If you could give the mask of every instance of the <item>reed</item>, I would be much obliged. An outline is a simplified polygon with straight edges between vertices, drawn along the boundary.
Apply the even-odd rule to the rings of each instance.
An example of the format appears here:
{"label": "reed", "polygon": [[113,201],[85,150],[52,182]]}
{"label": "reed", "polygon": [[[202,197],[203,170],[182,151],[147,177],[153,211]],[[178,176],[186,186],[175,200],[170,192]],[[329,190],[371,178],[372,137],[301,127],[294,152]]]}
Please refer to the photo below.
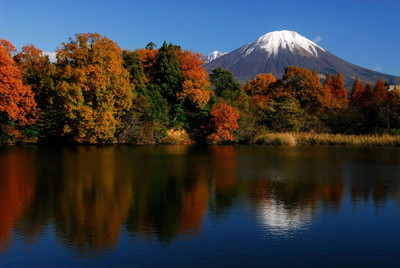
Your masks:
{"label": "reed", "polygon": [[400,146],[400,135],[391,135],[387,134],[379,135],[355,135],[333,134],[309,133],[264,133],[266,134],[261,134],[255,138],[255,143],[260,144],[282,146],[291,146],[298,145],[302,146],[315,145],[332,145],[355,146]]}
{"label": "reed", "polygon": [[293,146],[297,145],[297,142],[294,136],[290,133],[265,133],[267,134],[262,134],[256,137],[255,139],[255,143],[260,144],[270,145],[283,146]]}

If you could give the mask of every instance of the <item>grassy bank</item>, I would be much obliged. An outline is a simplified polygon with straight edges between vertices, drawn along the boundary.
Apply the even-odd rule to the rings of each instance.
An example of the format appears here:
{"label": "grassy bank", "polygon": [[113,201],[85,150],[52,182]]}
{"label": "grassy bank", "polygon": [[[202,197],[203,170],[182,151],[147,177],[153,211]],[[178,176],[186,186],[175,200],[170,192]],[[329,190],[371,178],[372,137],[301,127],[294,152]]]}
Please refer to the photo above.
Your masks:
{"label": "grassy bank", "polygon": [[299,145],[335,145],[358,146],[400,146],[400,135],[354,135],[332,134],[304,133],[268,133],[266,134],[261,134],[255,138],[255,143],[259,144],[270,145],[294,146]]}

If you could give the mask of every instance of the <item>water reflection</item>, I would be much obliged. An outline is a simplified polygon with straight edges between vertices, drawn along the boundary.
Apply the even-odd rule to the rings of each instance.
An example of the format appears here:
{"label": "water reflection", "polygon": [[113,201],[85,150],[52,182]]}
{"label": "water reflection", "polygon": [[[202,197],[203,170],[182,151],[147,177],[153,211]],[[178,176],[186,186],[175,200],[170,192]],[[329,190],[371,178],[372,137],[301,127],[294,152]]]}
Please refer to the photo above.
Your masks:
{"label": "water reflection", "polygon": [[31,152],[17,148],[15,149],[5,150],[0,153],[0,252],[5,250],[10,243],[12,230],[27,209],[31,203],[34,195],[35,187],[35,178],[34,157]]}
{"label": "water reflection", "polygon": [[60,190],[58,194],[55,211],[56,229],[58,237],[63,241],[76,247],[83,252],[88,252],[111,247],[117,243],[122,222],[128,217],[129,209],[132,203],[133,193],[131,185],[132,180],[129,180],[133,175],[130,169],[124,167],[124,162],[120,163],[116,150],[112,150],[105,148],[79,147],[74,150],[64,150],[62,156],[62,169],[60,170],[61,180]]}
{"label": "water reflection", "polygon": [[281,236],[286,236],[290,235],[290,232],[305,229],[310,224],[312,219],[313,209],[311,206],[307,207],[287,208],[284,204],[280,204],[275,201],[277,200],[271,199],[272,200],[267,200],[258,204],[259,213],[258,217],[261,223],[268,233]]}
{"label": "water reflection", "polygon": [[233,209],[248,205],[266,234],[282,236],[309,228],[315,217],[323,211],[337,214],[343,207],[347,195],[353,206],[362,206],[371,201],[378,207],[390,202],[400,203],[399,149],[289,148],[278,148],[251,146],[221,146],[199,147],[172,146],[158,147],[84,147],[54,148],[29,146],[1,148],[0,156],[0,251],[7,252],[13,233],[32,243],[52,225],[55,233],[56,240],[85,256],[114,249],[118,245],[121,232],[128,232],[133,242],[140,238],[172,243],[174,239],[186,238],[201,235],[205,219],[209,217],[222,221],[231,214]]}

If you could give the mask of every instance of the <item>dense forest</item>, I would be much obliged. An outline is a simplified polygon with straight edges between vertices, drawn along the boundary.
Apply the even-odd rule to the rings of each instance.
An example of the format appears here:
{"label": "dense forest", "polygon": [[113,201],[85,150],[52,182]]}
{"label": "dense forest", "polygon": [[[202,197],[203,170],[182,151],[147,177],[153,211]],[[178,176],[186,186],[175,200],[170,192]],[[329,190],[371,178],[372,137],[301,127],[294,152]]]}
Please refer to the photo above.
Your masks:
{"label": "dense forest", "polygon": [[235,80],[231,72],[217,67],[208,74],[203,67],[204,59],[202,55],[165,42],[159,48],[151,41],[145,48],[134,50],[122,50],[117,43],[97,33],[75,34],[57,50],[56,62],[52,63],[42,51],[32,45],[24,46],[19,53],[8,40],[0,40],[0,143],[51,143],[106,144],[121,143],[144,144],[173,143],[251,143],[259,133],[288,132],[338,133],[345,134],[400,134],[400,90],[395,87],[391,89],[383,80],[378,79],[375,85],[365,84],[356,77],[348,95],[341,73],[331,74],[321,79],[317,72],[290,65],[281,79],[277,79],[271,74],[261,74],[242,85]]}

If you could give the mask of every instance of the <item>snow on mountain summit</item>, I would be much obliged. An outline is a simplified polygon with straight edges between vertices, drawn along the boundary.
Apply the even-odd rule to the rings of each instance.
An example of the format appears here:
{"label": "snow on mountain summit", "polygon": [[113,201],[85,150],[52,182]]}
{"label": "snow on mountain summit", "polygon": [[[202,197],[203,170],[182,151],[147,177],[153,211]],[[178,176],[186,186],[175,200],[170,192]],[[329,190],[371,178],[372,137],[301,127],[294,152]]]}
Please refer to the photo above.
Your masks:
{"label": "snow on mountain summit", "polygon": [[245,49],[245,54],[247,55],[251,53],[255,48],[259,48],[267,51],[270,55],[274,54],[278,54],[280,49],[288,49],[293,52],[297,51],[301,49],[316,57],[318,56],[318,49],[325,51],[325,50],[310,40],[302,36],[296,32],[292,31],[282,30],[284,31],[276,31],[268,33],[260,37],[254,42],[248,45]]}
{"label": "snow on mountain summit", "polygon": [[208,55],[206,59],[206,63],[208,63],[228,53],[226,52],[214,51],[212,52]]}
{"label": "snow on mountain summit", "polygon": [[241,82],[249,81],[261,73],[271,73],[276,77],[281,79],[289,65],[311,70],[315,70],[321,75],[325,75],[329,73],[341,73],[348,84],[352,83],[355,77],[357,77],[365,82],[375,83],[378,78],[383,78],[392,84],[398,84],[400,81],[400,77],[385,74],[363,68],[350,63],[338,57],[327,51],[310,40],[293,31],[284,30],[271,32],[260,37],[253,42],[244,45],[222,56],[215,59],[204,65],[205,69],[209,72],[218,67],[231,71],[237,80]]}

